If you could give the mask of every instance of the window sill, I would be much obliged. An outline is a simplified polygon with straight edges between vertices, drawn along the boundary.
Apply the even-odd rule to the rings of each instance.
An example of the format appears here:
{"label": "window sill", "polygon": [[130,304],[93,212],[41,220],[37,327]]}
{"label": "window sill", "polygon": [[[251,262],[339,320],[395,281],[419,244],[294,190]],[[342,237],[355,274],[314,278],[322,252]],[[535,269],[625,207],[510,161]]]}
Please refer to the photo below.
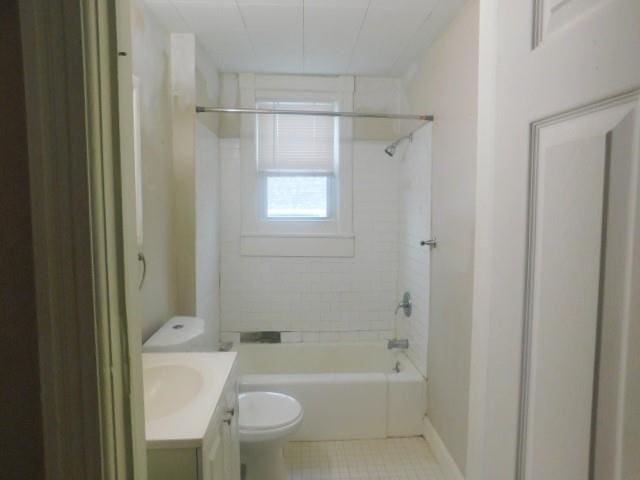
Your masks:
{"label": "window sill", "polygon": [[242,256],[287,257],[353,257],[355,253],[355,236],[351,235],[242,235],[240,241],[240,252]]}

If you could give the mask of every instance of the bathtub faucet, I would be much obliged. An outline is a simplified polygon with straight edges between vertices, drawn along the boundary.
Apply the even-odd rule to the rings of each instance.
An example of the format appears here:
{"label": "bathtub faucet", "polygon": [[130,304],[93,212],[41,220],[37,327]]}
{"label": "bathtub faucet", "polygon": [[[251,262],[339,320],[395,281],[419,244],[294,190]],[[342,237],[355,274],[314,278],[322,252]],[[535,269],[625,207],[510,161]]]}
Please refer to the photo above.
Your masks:
{"label": "bathtub faucet", "polygon": [[390,339],[387,344],[387,348],[390,349],[394,349],[396,348],[406,350],[409,348],[409,340],[407,339]]}

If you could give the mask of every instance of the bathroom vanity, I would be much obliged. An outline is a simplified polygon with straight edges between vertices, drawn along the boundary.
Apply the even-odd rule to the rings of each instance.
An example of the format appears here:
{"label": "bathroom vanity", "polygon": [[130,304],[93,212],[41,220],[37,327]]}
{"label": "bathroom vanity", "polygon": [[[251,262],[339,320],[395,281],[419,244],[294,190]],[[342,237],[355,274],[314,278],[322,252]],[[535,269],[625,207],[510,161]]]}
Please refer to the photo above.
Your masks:
{"label": "bathroom vanity", "polygon": [[145,416],[149,480],[240,480],[240,466],[237,405],[238,404],[236,354],[232,352],[209,353],[143,353],[143,372],[145,392]]}

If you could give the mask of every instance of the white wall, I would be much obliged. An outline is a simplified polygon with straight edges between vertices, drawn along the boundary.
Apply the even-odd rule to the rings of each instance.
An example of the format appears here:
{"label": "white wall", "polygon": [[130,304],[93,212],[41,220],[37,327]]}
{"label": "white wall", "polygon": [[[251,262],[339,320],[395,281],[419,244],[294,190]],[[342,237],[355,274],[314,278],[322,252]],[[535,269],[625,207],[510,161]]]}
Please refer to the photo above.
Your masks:
{"label": "white wall", "polygon": [[220,292],[219,285],[220,247],[219,238],[221,205],[220,198],[220,175],[219,144],[217,135],[201,122],[197,120],[196,125],[195,203],[195,283],[196,287],[195,298],[195,314],[207,321],[208,335],[210,342],[210,346],[216,348],[219,340],[220,320]]}
{"label": "white wall", "polygon": [[[212,115],[196,115],[195,156],[195,255],[196,315],[207,320],[209,345],[216,350],[219,342],[221,310],[219,281],[220,267],[221,186],[219,144],[217,132],[219,119]],[[220,75],[215,65],[204,49],[196,44],[196,103],[200,105],[218,105],[220,94]]]}
{"label": "white wall", "polygon": [[175,212],[174,231],[175,235],[178,283],[178,300],[177,313],[183,315],[196,315],[206,320],[208,348],[216,348],[218,343],[220,319],[220,300],[218,284],[219,272],[219,248],[220,188],[218,139],[215,130],[218,123],[209,116],[196,116],[195,104],[217,104],[219,92],[218,73],[215,66],[198,46],[193,34],[171,34],[172,56],[171,60],[173,119],[173,151]]}
{"label": "white wall", "polygon": [[[220,308],[218,282],[219,266],[219,162],[215,120],[204,118],[197,123],[194,109],[196,100],[203,103],[216,103],[219,92],[218,73],[215,66],[192,38],[180,47],[189,50],[189,55],[176,55],[171,59],[172,39],[142,2],[135,2],[133,13],[133,70],[140,83],[143,173],[144,251],[148,268],[143,290],[144,308],[143,341],[173,315],[199,315],[207,320],[208,336],[212,345],[216,345],[219,331]],[[172,60],[174,70],[179,72],[179,78],[172,74]],[[172,107],[172,97],[178,103]]]}
{"label": "white wall", "polygon": [[428,348],[428,416],[463,473],[466,464],[472,298],[473,282],[473,259],[477,114],[478,50],[478,0],[469,0],[451,24],[430,47],[407,80],[409,105],[414,112],[425,111],[435,115],[432,140],[433,172],[433,232],[439,243],[431,258],[431,303]]}
{"label": "white wall", "polygon": [[413,309],[411,317],[405,317],[402,311],[398,312],[396,323],[398,338],[408,338],[410,346],[408,355],[418,370],[426,377],[428,372],[427,355],[430,297],[430,247],[420,245],[420,241],[431,239],[431,126],[427,125],[415,133],[412,141],[404,150],[404,156],[399,150],[394,158],[398,161],[399,181],[399,227],[398,231],[399,261],[398,282],[396,298],[400,299],[406,290],[411,293]]}
{"label": "white wall", "polygon": [[370,340],[393,337],[393,311],[396,301],[398,202],[397,184],[398,164],[384,154],[385,142],[354,142],[354,226],[356,247],[355,258],[300,258],[244,257],[239,254],[242,207],[240,144],[238,139],[221,139],[222,186],[222,329],[228,339],[231,332],[271,330],[293,332],[284,336],[284,341],[331,341]]}
{"label": "white wall", "polygon": [[143,288],[144,310],[142,332],[144,340],[176,312],[175,244],[172,232],[173,210],[171,111],[169,83],[169,36],[152,15],[142,1],[135,1],[132,12],[133,72],[140,82],[142,175],[143,185],[144,252],[148,266],[147,274]]}
{"label": "white wall", "polygon": [[[370,113],[403,113],[407,111],[405,90],[402,78],[371,77],[357,76],[355,80],[354,103],[354,111]],[[360,118],[354,121],[354,135],[357,140],[385,140],[390,142],[418,127],[418,122],[411,122],[407,125],[401,125],[398,121],[392,120]],[[397,128],[401,126],[405,128],[402,134]]]}
{"label": "white wall", "polygon": [[174,208],[175,214],[173,220],[175,243],[177,302],[177,311],[180,315],[193,316],[196,312],[196,277],[195,224],[196,220],[195,203],[196,159],[196,119],[194,111],[196,104],[196,40],[193,34],[170,34],[171,53],[170,57],[172,114]]}
{"label": "white wall", "polygon": [[[353,110],[358,112],[375,113],[403,113],[407,111],[406,98],[403,79],[399,78],[356,76],[355,81],[355,88],[353,94]],[[354,137],[358,140],[367,140],[392,141],[401,136],[399,126],[405,134],[419,125],[414,121],[400,126],[397,121],[376,119],[359,118],[353,120]],[[220,105],[227,107],[236,107],[240,105],[238,74],[225,73],[221,76],[221,86]],[[237,138],[240,134],[240,115],[228,115],[220,116],[220,123],[219,134],[220,138]]]}

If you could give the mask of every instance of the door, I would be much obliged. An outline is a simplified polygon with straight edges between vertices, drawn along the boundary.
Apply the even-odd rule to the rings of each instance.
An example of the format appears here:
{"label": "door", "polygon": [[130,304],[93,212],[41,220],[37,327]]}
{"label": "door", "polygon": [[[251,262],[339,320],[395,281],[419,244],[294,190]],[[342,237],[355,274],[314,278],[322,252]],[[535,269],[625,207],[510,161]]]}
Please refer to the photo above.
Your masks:
{"label": "door", "polygon": [[[133,459],[133,473],[135,479],[147,479],[147,469],[144,415],[144,401],[141,346],[142,346],[141,328],[143,315],[142,297],[140,292],[141,280],[146,273],[146,265],[141,269],[142,228],[141,176],[140,139],[140,116],[139,105],[140,85],[132,74],[131,21],[131,0],[117,0],[115,4],[116,16],[118,61],[117,84],[118,135],[120,151],[119,173],[121,182],[117,189],[121,196],[118,200],[122,206],[122,237],[116,240],[121,243],[124,268],[126,323],[120,324],[122,339],[117,345],[124,350],[123,355],[128,361],[124,367],[128,374],[128,391],[126,408],[130,425],[125,426],[132,439]],[[117,344],[112,342],[112,348]]]}
{"label": "door", "polygon": [[640,204],[639,190],[640,98],[640,0],[482,0],[481,4],[479,181],[469,457],[468,478],[498,480],[627,480],[640,478]]}

